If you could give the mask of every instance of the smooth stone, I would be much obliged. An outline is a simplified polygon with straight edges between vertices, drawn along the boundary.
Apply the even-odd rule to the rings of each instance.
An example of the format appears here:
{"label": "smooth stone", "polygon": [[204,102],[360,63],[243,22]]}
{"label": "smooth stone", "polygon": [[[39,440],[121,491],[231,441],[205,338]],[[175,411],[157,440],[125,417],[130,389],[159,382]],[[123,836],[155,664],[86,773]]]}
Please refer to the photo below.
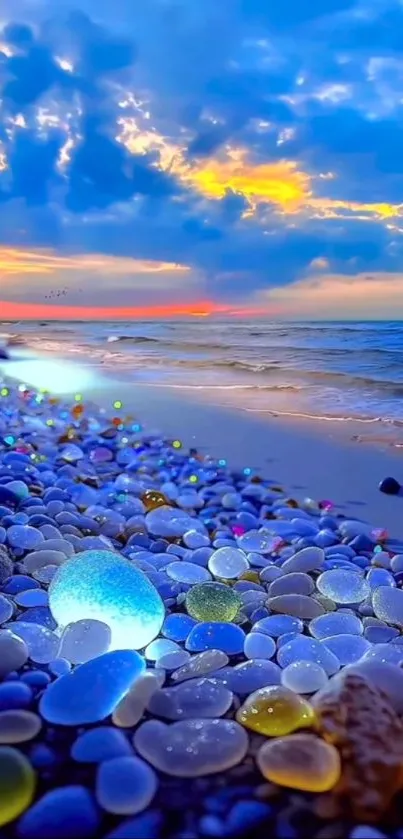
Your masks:
{"label": "smooth stone", "polygon": [[395,554],[391,560],[391,568],[394,573],[398,573],[403,572],[403,554]]}
{"label": "smooth stone", "polygon": [[246,755],[249,740],[245,731],[236,721],[216,719],[212,720],[196,718],[167,725],[159,721],[151,720],[143,723],[134,735],[134,746],[141,756],[159,770],[176,777],[198,777],[225,771],[240,763]]}
{"label": "smooth stone", "polygon": [[196,625],[196,620],[189,615],[181,613],[170,613],[165,619],[161,632],[167,639],[178,642],[185,641],[193,627]]}
{"label": "smooth stone", "polygon": [[116,553],[100,550],[90,550],[82,553],[60,566],[49,587],[49,605],[55,619],[60,626],[64,627],[68,624],[87,619],[98,620],[109,626],[112,633],[111,649],[140,649],[152,641],[160,631],[165,615],[164,605],[156,589],[144,574],[125,558]]}
{"label": "smooth stone", "polygon": [[317,587],[320,593],[334,601],[337,604],[346,604],[361,603],[370,595],[370,588],[368,582],[355,570],[350,571],[343,569],[334,569],[325,572],[319,576],[316,582]]}
{"label": "smooth stone", "polygon": [[378,660],[376,661],[387,662],[398,665],[403,661],[403,647],[401,644],[387,643],[380,643],[370,647],[365,653],[361,660],[364,662]]}
{"label": "smooth stone", "polygon": [[214,673],[214,678],[220,681],[232,692],[241,695],[248,695],[254,691],[267,686],[278,685],[281,683],[281,670],[278,665],[265,659],[254,659],[242,663],[233,667],[226,667]]}
{"label": "smooth stone", "polygon": [[31,660],[37,663],[47,664],[56,657],[60,641],[59,637],[49,628],[33,622],[18,621],[9,625],[12,632],[25,642]]}
{"label": "smooth stone", "polygon": [[371,644],[382,645],[386,644],[398,635],[398,631],[396,628],[385,625],[370,625],[365,628],[364,632],[364,636]]}
{"label": "smooth stone", "polygon": [[158,780],[156,774],[147,763],[135,756],[122,756],[107,760],[99,766],[96,779],[96,798],[100,807],[110,813],[118,815],[135,815],[148,807],[155,795],[158,785]]}
{"label": "smooth stone", "polygon": [[396,583],[394,578],[392,574],[387,570],[383,568],[371,567],[366,575],[366,579],[370,586],[371,592],[377,588],[381,586],[387,586],[396,587]]}
{"label": "smooth stone", "polygon": [[11,747],[0,746],[0,827],[12,822],[28,809],[33,799],[36,783],[36,777],[32,766],[23,753]]}
{"label": "smooth stone", "polygon": [[217,649],[222,651],[228,655],[235,655],[242,652],[245,639],[245,633],[240,627],[234,624],[226,622],[210,622],[197,624],[192,630],[186,641],[186,649],[192,652],[201,652],[210,649]]}
{"label": "smooth stone", "polygon": [[147,706],[147,704],[154,692],[160,689],[164,683],[165,679],[165,674],[163,670],[156,669],[144,671],[134,683],[129,691],[122,699],[113,712],[112,719],[114,725],[124,728],[134,727],[142,718]]}
{"label": "smooth stone", "polygon": [[184,561],[177,561],[168,564],[165,569],[168,576],[175,581],[192,585],[210,581],[212,576],[210,574],[204,567]]}
{"label": "smooth stone", "polygon": [[185,545],[189,548],[193,550],[197,549],[201,547],[207,547],[211,544],[208,536],[195,530],[190,530],[183,535],[183,541]]}
{"label": "smooth stone", "polygon": [[332,675],[338,671],[340,667],[340,663],[337,657],[327,648],[323,642],[299,634],[298,637],[281,646],[277,652],[277,660],[280,666],[284,668],[296,661],[313,661],[320,665],[326,672],[328,676]]}
{"label": "smooth stone", "polygon": [[277,785],[314,793],[321,793],[331,790],[338,783],[341,773],[341,763],[339,753],[335,747],[311,733],[299,733],[281,737],[269,741],[260,748],[257,755],[257,764],[264,777],[269,781]]}
{"label": "smooth stone", "polygon": [[96,835],[100,825],[100,817],[93,796],[85,787],[77,785],[71,785],[52,790],[44,794],[24,815],[18,824],[17,836],[21,839],[61,839],[91,839]]}
{"label": "smooth stone", "polygon": [[72,557],[74,553],[74,549],[71,543],[63,538],[56,538],[47,539],[41,543],[36,546],[36,551],[56,551],[62,553],[67,558]]}
{"label": "smooth stone", "polygon": [[107,834],[106,839],[135,839],[155,839],[161,835],[164,819],[162,812],[159,810],[149,810],[131,819],[126,820],[119,825],[111,832]]}
{"label": "smooth stone", "polygon": [[384,622],[399,626],[401,629],[403,626],[403,591],[397,588],[393,588],[389,586],[382,586],[375,589],[372,594],[372,604],[375,615]]}
{"label": "smooth stone", "polygon": [[215,551],[209,559],[208,564],[209,571],[217,578],[230,579],[234,579],[238,578],[249,569],[249,564],[244,551],[234,547],[222,547]]}
{"label": "smooth stone", "polygon": [[13,606],[9,599],[7,599],[4,595],[0,594],[0,624],[7,622],[11,617],[13,613]]}
{"label": "smooth stone", "polygon": [[64,725],[80,725],[101,721],[111,714],[144,669],[144,661],[135,651],[125,650],[110,652],[79,666],[72,672],[58,679],[48,686],[40,700],[39,709],[43,717],[49,722]]}
{"label": "smooth stone", "polygon": [[238,593],[228,586],[221,583],[213,582],[209,583],[196,584],[187,594],[185,602],[186,608],[190,616],[196,620],[203,622],[213,621],[230,622],[236,617],[242,605],[242,601]]}
{"label": "smooth stone", "polygon": [[267,606],[271,611],[284,614],[302,619],[310,620],[325,613],[324,607],[316,600],[308,596],[297,594],[287,594],[267,599]]}
{"label": "smooth stone", "polygon": [[194,518],[184,511],[178,508],[174,508],[167,506],[161,506],[148,512],[145,518],[145,525],[149,533],[151,533],[156,536],[175,538],[181,537],[190,530],[195,530],[204,534],[205,530],[204,524],[198,519]]}
{"label": "smooth stone", "polygon": [[66,556],[64,552],[53,550],[44,549],[28,554],[24,557],[24,565],[28,573],[31,574],[48,565],[52,565],[61,566],[66,560]]}
{"label": "smooth stone", "polygon": [[39,530],[28,525],[12,525],[7,531],[7,538],[8,542],[12,547],[24,550],[31,550],[37,547],[40,543],[44,542],[44,536]]}
{"label": "smooth stone", "polygon": [[293,662],[283,669],[281,676],[281,681],[283,685],[298,694],[307,694],[314,693],[324,687],[328,681],[328,675],[322,666],[313,661],[305,660],[298,660]]}
{"label": "smooth stone", "polygon": [[31,608],[43,606],[48,606],[48,597],[47,592],[42,589],[29,589],[15,595],[14,602],[18,605],[24,608]]}
{"label": "smooth stone", "polygon": [[282,569],[274,565],[269,565],[263,569],[260,573],[260,581],[263,583],[267,583],[269,584],[278,579],[284,576]]}
{"label": "smooth stone", "polygon": [[86,731],[75,740],[71,749],[71,757],[76,761],[82,763],[100,763],[115,758],[125,756],[129,756],[133,754],[132,748],[127,738],[122,732],[111,726],[101,726]]}
{"label": "smooth stone", "polygon": [[0,711],[0,743],[10,745],[25,742],[32,739],[37,736],[42,726],[42,722],[39,716],[36,714],[24,709],[13,709],[9,710]]}
{"label": "smooth stone", "polygon": [[332,612],[311,620],[309,627],[309,631],[311,635],[318,639],[323,639],[327,637],[342,634],[355,635],[360,636],[363,632],[363,625],[361,620],[355,615],[351,613],[336,612]]}
{"label": "smooth stone", "polygon": [[281,567],[283,572],[286,574],[293,572],[308,572],[319,569],[322,567],[325,557],[324,551],[319,547],[311,547],[303,548],[293,556],[286,560]]}
{"label": "smooth stone", "polygon": [[327,637],[322,642],[338,659],[341,665],[347,665],[359,661],[367,652],[371,650],[371,644],[361,636],[350,634],[340,634]]}
{"label": "smooth stone", "polygon": [[298,618],[283,614],[279,614],[277,615],[270,615],[259,620],[253,626],[253,632],[260,632],[275,637],[279,637],[287,633],[294,632],[303,633],[303,622]]}
{"label": "smooth stone", "polygon": [[6,628],[0,631],[0,678],[4,678],[9,673],[13,671],[18,671],[26,662],[29,654],[27,646],[24,640]]}
{"label": "smooth stone", "polygon": [[264,736],[277,737],[292,733],[300,728],[308,728],[315,724],[316,716],[314,711],[309,702],[282,685],[262,688],[252,693],[236,713],[236,720],[244,726]]}
{"label": "smooth stone", "polygon": [[59,656],[65,658],[73,664],[80,664],[95,658],[107,652],[110,646],[112,635],[110,627],[106,624],[98,620],[84,619],[68,625],[63,632],[60,643]]}
{"label": "smooth stone", "polygon": [[207,650],[207,651],[194,655],[190,661],[171,674],[172,681],[180,682],[189,679],[195,678],[213,673],[221,668],[226,666],[229,661],[228,655],[219,650]]}
{"label": "smooth stone", "polygon": [[7,681],[0,684],[0,711],[21,708],[28,708],[32,701],[33,693],[29,686],[19,681]]}
{"label": "smooth stone", "polygon": [[285,594],[293,594],[310,595],[314,590],[315,586],[311,578],[306,574],[299,572],[295,572],[286,574],[271,583],[268,591],[269,597],[273,597]]}
{"label": "smooth stone", "polygon": [[268,554],[272,552],[275,542],[272,536],[259,530],[250,530],[237,538],[237,544],[239,548],[248,553]]}
{"label": "smooth stone", "polygon": [[254,626],[254,630],[246,636],[244,643],[244,655],[249,659],[270,659],[274,655],[276,648],[273,638],[266,634],[265,633],[256,631]]}
{"label": "smooth stone", "polygon": [[171,720],[192,719],[196,717],[211,718],[220,717],[226,713],[231,706],[233,699],[232,693],[223,685],[210,679],[201,678],[196,680],[188,680],[174,687],[166,688],[155,691],[151,696],[147,706],[149,711],[154,715]]}
{"label": "smooth stone", "polygon": [[174,651],[165,653],[157,659],[156,663],[157,667],[167,670],[171,671],[176,670],[184,665],[189,661],[191,657],[190,653],[183,649],[179,649]]}
{"label": "smooth stone", "polygon": [[162,638],[158,638],[146,647],[145,652],[145,656],[148,660],[152,661],[156,661],[164,654],[172,652],[176,652],[181,649],[176,642],[171,641],[167,639]]}

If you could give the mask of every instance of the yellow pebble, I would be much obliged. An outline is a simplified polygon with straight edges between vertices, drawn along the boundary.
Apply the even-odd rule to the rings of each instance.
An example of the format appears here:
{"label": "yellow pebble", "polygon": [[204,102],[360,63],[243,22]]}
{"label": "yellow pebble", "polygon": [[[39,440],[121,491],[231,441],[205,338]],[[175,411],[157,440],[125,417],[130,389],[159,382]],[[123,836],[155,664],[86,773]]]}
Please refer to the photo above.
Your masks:
{"label": "yellow pebble", "polygon": [[36,782],[35,773],[26,756],[14,748],[5,746],[0,748],[0,826],[7,824],[22,814],[30,805],[33,800]]}
{"label": "yellow pebble", "polygon": [[251,570],[244,572],[239,578],[240,580],[244,580],[258,584],[260,580],[259,575],[256,571]]}
{"label": "yellow pebble", "polygon": [[326,792],[332,789],[338,782],[341,772],[340,756],[336,748],[310,733],[299,733],[269,741],[262,746],[257,755],[257,762],[260,770],[265,778],[275,784],[299,790],[316,793]]}
{"label": "yellow pebble", "polygon": [[261,734],[272,737],[276,737],[288,734],[298,729],[312,726],[316,720],[315,711],[307,700],[285,687],[279,686],[270,686],[258,690],[251,694],[236,714],[237,721],[246,727]]}

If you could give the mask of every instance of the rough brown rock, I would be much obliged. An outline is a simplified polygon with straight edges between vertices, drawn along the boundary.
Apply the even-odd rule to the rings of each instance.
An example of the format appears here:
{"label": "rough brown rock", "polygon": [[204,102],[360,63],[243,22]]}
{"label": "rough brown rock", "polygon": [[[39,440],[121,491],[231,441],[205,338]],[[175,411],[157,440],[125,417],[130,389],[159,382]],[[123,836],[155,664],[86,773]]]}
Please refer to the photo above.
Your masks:
{"label": "rough brown rock", "polygon": [[315,704],[318,717],[318,727],[324,739],[338,748],[342,761],[342,773],[340,781],[333,792],[343,800],[353,818],[365,823],[377,821],[387,810],[395,793],[401,788],[403,779],[403,724],[385,694],[359,674],[349,674],[335,684],[334,690],[323,694]]}

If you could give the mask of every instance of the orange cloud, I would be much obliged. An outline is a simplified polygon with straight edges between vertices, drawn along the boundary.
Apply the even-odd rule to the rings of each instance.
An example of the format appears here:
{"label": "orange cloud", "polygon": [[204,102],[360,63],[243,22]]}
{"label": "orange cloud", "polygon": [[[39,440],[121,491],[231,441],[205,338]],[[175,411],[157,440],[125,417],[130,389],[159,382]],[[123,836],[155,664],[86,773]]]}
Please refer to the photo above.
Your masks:
{"label": "orange cloud", "polygon": [[93,271],[108,275],[131,274],[154,274],[170,272],[186,272],[190,270],[188,266],[179,264],[148,260],[144,260],[94,254],[60,255],[50,249],[37,249],[29,250],[7,247],[0,247],[0,276],[12,276],[18,274],[55,274],[61,271]]}
{"label": "orange cloud", "polygon": [[96,307],[25,303],[5,301],[0,301],[0,320],[120,320],[166,318],[193,316],[198,317],[202,316],[206,317],[217,314],[231,314],[231,307],[208,301],[203,301],[191,304],[178,304],[154,306],[120,307]]}

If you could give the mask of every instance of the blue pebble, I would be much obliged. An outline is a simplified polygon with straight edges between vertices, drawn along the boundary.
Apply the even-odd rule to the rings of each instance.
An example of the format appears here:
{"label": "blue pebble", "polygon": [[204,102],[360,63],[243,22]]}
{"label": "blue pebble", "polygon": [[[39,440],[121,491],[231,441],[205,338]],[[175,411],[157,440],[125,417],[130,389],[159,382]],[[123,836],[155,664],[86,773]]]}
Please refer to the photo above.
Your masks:
{"label": "blue pebble", "polygon": [[135,839],[155,839],[160,835],[163,824],[163,816],[161,812],[153,810],[154,811],[148,811],[122,823],[110,833],[107,834],[106,839]]}
{"label": "blue pebble", "polygon": [[375,543],[373,539],[370,538],[364,534],[360,534],[355,537],[349,542],[349,546],[357,552],[364,551],[372,551]]}
{"label": "blue pebble", "polygon": [[161,631],[165,638],[178,642],[185,641],[193,628],[198,622],[190,616],[183,613],[171,613],[166,617]]}
{"label": "blue pebble", "polygon": [[364,634],[365,639],[374,644],[383,643],[387,643],[399,635],[398,630],[392,627],[386,626],[378,626],[374,625],[366,627]]}
{"label": "blue pebble", "polygon": [[21,682],[22,682],[39,691],[43,689],[48,685],[51,680],[50,674],[40,670],[31,670],[33,671],[25,672],[21,677]]}
{"label": "blue pebble", "polygon": [[35,743],[30,750],[29,757],[31,764],[36,768],[40,770],[47,769],[57,764],[59,759],[57,753],[51,747],[44,743]]}
{"label": "blue pebble", "polygon": [[245,640],[245,634],[241,627],[234,624],[223,622],[198,623],[192,630],[189,635],[186,642],[186,649],[192,652],[200,652],[211,649],[218,649],[229,655],[234,655],[242,652]]}
{"label": "blue pebble", "polygon": [[7,539],[9,544],[13,547],[20,548],[26,550],[32,550],[45,540],[40,531],[28,525],[12,525],[7,532]]}
{"label": "blue pebble", "polygon": [[314,538],[315,545],[322,548],[330,546],[338,542],[338,539],[335,533],[329,530],[324,529],[318,532]]}
{"label": "blue pebble", "polygon": [[2,526],[0,526],[0,544],[4,544],[6,540],[6,531],[4,527]]}
{"label": "blue pebble", "polygon": [[85,763],[100,763],[107,760],[123,756],[129,756],[133,755],[133,750],[123,732],[118,729],[111,726],[102,726],[84,732],[73,744],[71,751],[72,758],[78,762]]}
{"label": "blue pebble", "polygon": [[9,578],[7,582],[3,587],[2,591],[6,594],[14,595],[26,590],[40,588],[40,583],[36,580],[32,578],[22,574],[20,575],[14,575]]}
{"label": "blue pebble", "polygon": [[367,581],[369,584],[372,591],[381,586],[387,586],[396,587],[396,583],[394,578],[392,574],[386,569],[383,568],[371,567],[366,576]]}
{"label": "blue pebble", "polygon": [[52,614],[47,606],[37,606],[28,609],[17,618],[17,622],[20,621],[31,623],[39,624],[52,630],[57,628],[57,623],[53,617]]}
{"label": "blue pebble", "polygon": [[232,831],[236,832],[251,829],[270,817],[272,813],[272,807],[266,803],[254,800],[242,800],[237,802],[231,810],[226,820],[226,826]]}
{"label": "blue pebble", "polygon": [[326,558],[336,555],[343,555],[348,558],[354,558],[355,552],[351,546],[342,544],[337,544],[339,545],[332,546],[324,549]]}
{"label": "blue pebble", "polygon": [[33,694],[29,685],[19,681],[14,681],[10,682],[3,682],[0,686],[0,711],[7,710],[28,708],[32,702]]}
{"label": "blue pebble", "polygon": [[6,505],[12,507],[17,507],[20,501],[20,499],[17,494],[10,490],[6,487],[4,485],[0,485],[0,505]]}
{"label": "blue pebble", "polygon": [[95,835],[99,829],[100,823],[99,811],[90,792],[84,786],[67,786],[48,792],[40,799],[23,815],[18,824],[17,834],[20,839],[71,839],[86,839]]}
{"label": "blue pebble", "polygon": [[77,667],[74,671],[59,678],[48,686],[40,701],[40,713],[49,722],[64,725],[79,725],[101,721],[111,714],[120,701],[130,688],[137,677],[141,674],[145,667],[144,659],[133,650],[119,650],[104,654]]}

